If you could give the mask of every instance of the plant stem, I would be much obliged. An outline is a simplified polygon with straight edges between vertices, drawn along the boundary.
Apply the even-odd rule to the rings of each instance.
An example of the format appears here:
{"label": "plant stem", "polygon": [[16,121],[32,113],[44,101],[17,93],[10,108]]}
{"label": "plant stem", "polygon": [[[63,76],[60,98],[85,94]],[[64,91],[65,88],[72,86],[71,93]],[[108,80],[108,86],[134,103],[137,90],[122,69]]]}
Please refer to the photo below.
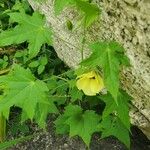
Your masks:
{"label": "plant stem", "polygon": [[54,77],[62,80],[68,82],[68,80],[64,78],[59,76],[53,75]]}
{"label": "plant stem", "polygon": [[54,75],[50,78],[45,79],[42,81],[48,81],[54,78],[60,79],[66,82],[68,82],[68,80],[64,78],[59,76]]}
{"label": "plant stem", "polygon": [[2,113],[0,113],[0,142],[3,142],[5,140],[6,136],[6,120],[4,116],[3,117]]}
{"label": "plant stem", "polygon": [[49,96],[47,97],[51,97],[54,98],[52,97],[57,98],[68,98],[72,97],[68,95],[68,96],[55,95],[51,95],[53,96]]}

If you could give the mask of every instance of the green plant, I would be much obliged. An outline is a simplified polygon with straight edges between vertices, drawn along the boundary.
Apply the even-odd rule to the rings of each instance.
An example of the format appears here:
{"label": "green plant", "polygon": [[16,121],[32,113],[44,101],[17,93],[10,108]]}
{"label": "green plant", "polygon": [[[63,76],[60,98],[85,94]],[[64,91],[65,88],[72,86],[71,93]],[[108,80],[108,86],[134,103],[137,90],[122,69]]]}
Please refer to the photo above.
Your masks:
{"label": "green plant", "polygon": [[[10,17],[10,22],[15,25],[7,30],[3,30],[0,34],[0,46],[2,47],[14,44],[25,44],[24,48],[16,52],[13,58],[13,63],[9,65],[9,73],[0,77],[1,98],[0,103],[0,113],[8,120],[10,109],[13,105],[22,109],[21,118],[22,122],[29,119],[34,120],[41,128],[45,128],[47,115],[49,113],[54,113],[58,115],[58,117],[55,122],[56,130],[57,133],[62,134],[68,133],[71,137],[76,136],[80,136],[89,148],[89,146],[91,137],[93,133],[97,132],[101,133],[102,138],[112,135],[116,137],[129,148],[130,146],[130,139],[129,134],[130,130],[129,111],[128,105],[131,98],[126,92],[121,89],[119,74],[123,66],[129,66],[129,59],[125,56],[123,47],[115,41],[96,41],[89,46],[93,53],[87,59],[83,59],[84,44],[86,40],[86,31],[99,16],[101,11],[97,5],[92,3],[87,0],[55,0],[55,4],[54,4],[56,15],[59,15],[65,7],[72,7],[79,10],[79,12],[81,25],[84,30],[83,39],[81,43],[81,53],[82,59],[80,65],[77,70],[72,69],[55,72],[54,66],[60,63],[55,61],[53,62],[47,58],[50,52],[47,52],[45,43],[52,45],[52,36],[56,36],[52,33],[52,29],[45,26],[45,17],[36,12],[32,14],[27,14],[20,3],[17,3],[13,9],[14,10],[7,13]],[[103,106],[101,110],[97,110],[95,106]],[[84,89],[89,90],[86,88],[93,88],[86,93]],[[80,85],[82,81],[83,86]]]}
{"label": "green plant", "polygon": [[8,148],[12,147],[12,146],[17,144],[21,142],[23,142],[32,138],[32,136],[24,136],[26,137],[22,137],[14,140],[7,141],[2,143],[0,143],[0,149],[2,150],[6,150]]}

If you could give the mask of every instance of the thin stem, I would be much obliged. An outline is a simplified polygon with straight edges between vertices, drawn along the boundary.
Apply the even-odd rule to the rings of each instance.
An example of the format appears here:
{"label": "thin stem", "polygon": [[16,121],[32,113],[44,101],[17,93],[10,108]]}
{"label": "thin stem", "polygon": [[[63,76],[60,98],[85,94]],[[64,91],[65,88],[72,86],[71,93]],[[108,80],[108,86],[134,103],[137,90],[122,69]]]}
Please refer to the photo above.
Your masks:
{"label": "thin stem", "polygon": [[52,79],[53,78],[57,78],[62,80],[66,82],[68,82],[68,80],[59,76],[54,75],[50,78],[48,78],[41,81],[48,81]]}
{"label": "thin stem", "polygon": [[47,97],[52,97],[65,98],[69,98],[70,96],[65,95],[67,96],[57,95],[51,95],[53,96],[49,96]]}
{"label": "thin stem", "polygon": [[81,108],[82,107],[81,102],[79,99],[78,104]]}
{"label": "thin stem", "polygon": [[52,75],[55,77],[64,81],[68,82],[68,80],[59,76]]}
{"label": "thin stem", "polygon": [[3,142],[5,140],[6,136],[6,120],[2,114],[1,112],[0,117],[0,142]]}
{"label": "thin stem", "polygon": [[58,75],[58,76],[62,76],[73,71],[75,69],[71,69],[63,73]]}

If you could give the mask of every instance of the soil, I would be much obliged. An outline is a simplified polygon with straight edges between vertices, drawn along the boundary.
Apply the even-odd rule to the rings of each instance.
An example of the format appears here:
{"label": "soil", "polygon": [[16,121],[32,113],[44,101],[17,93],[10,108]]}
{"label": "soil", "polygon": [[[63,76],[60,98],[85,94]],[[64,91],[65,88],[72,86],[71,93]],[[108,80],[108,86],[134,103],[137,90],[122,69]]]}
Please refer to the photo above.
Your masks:
{"label": "soil", "polygon": [[[36,137],[28,141],[21,143],[17,145],[12,148],[7,149],[9,150],[87,150],[87,148],[84,144],[82,140],[78,137],[73,138],[69,138],[69,136],[65,135],[56,135],[53,123],[52,118],[49,118],[48,121],[48,127],[47,131],[38,130],[37,126],[32,127],[32,128],[36,133]],[[105,139],[100,139],[100,135],[98,134],[94,134],[90,145],[90,150],[127,150],[127,148],[120,142],[115,138],[114,137],[110,137]],[[146,137],[140,130],[135,127],[132,127],[131,129],[132,133],[131,138],[131,150],[150,150],[150,142]]]}

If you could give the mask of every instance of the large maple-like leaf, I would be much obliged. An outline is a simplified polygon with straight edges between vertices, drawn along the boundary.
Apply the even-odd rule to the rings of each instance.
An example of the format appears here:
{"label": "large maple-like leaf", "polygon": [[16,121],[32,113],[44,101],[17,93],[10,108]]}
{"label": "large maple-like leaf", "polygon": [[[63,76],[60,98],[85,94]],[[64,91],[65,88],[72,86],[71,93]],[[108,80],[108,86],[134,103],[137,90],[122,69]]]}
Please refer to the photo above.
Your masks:
{"label": "large maple-like leaf", "polygon": [[[34,77],[29,69],[25,69],[21,67],[18,65],[14,65],[13,69],[12,69],[8,75],[2,76],[0,78],[0,85],[4,87],[5,87],[5,92],[0,102],[0,112],[2,112],[12,106],[17,106],[21,108],[25,113],[27,117],[26,118],[34,119],[32,118],[35,117],[35,114],[39,114],[37,121],[42,127],[44,123],[44,119],[48,112],[54,113],[58,111],[57,110],[53,102],[53,101],[48,100],[47,95],[48,89],[45,83],[44,82],[39,80]],[[43,119],[40,118],[44,117],[43,118]],[[40,115],[39,113],[40,111]]]}
{"label": "large maple-like leaf", "polygon": [[29,54],[29,58],[32,58],[36,56],[40,50],[42,44],[46,43],[51,44],[52,42],[52,33],[50,29],[51,28],[46,27],[45,24],[45,18],[37,12],[34,12],[32,16],[29,15],[22,11],[21,12],[17,12],[9,13],[10,19],[11,22],[15,22],[19,24],[15,26],[15,27],[5,31],[2,31],[0,34],[0,46],[7,46],[13,44],[18,44],[22,43],[26,41],[30,44],[28,46]]}
{"label": "large maple-like leaf", "polygon": [[120,66],[123,65],[129,65],[129,61],[127,57],[124,54],[124,48],[121,46],[116,42],[96,42],[90,46],[93,51],[93,52],[90,57],[85,60],[81,63],[82,65],[87,66],[93,68],[97,66],[98,66],[102,67],[104,74],[104,79],[105,85],[108,91],[112,94],[113,98],[117,101],[119,86],[119,76]]}
{"label": "large maple-like leaf", "polygon": [[[55,122],[56,126],[56,128],[61,127],[65,127],[65,132],[69,132],[70,136],[72,137],[77,135],[80,136],[87,145],[88,147],[90,142],[92,134],[97,131],[97,127],[100,120],[100,117],[93,111],[88,110],[83,113],[83,111],[81,107],[72,105],[70,105],[66,107],[64,115],[60,116]],[[58,133],[63,133],[64,131],[57,129]],[[70,127],[70,131],[69,129]]]}

